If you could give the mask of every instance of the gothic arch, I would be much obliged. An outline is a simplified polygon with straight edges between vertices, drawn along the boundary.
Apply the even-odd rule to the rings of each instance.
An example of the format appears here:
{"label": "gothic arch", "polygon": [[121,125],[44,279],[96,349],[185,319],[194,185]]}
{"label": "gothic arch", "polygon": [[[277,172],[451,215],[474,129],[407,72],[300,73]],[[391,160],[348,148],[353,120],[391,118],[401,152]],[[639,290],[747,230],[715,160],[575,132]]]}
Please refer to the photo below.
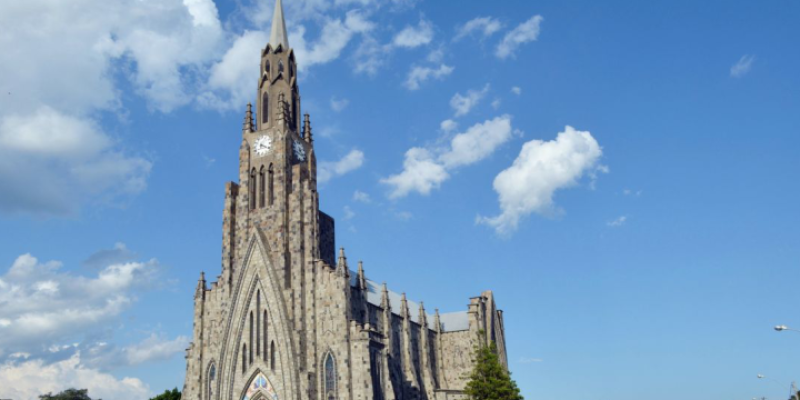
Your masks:
{"label": "gothic arch", "polygon": [[[250,301],[255,302],[256,290],[261,289],[263,307],[268,311],[270,343],[274,341],[281,349],[275,352],[276,364],[276,371],[260,369],[270,380],[283,400],[300,400],[300,379],[298,361],[289,356],[296,353],[289,326],[288,312],[283,293],[283,278],[270,257],[271,252],[263,234],[258,229],[248,242],[243,260],[243,267],[238,269],[234,282],[232,297],[231,311],[228,315],[227,328],[224,330],[220,361],[217,367],[220,383],[219,400],[241,400],[235,396],[242,394],[240,361],[243,354],[241,345],[247,333],[247,323],[249,319]],[[253,364],[249,365],[247,371],[251,371],[258,365],[266,365],[262,360],[254,360]]]}
{"label": "gothic arch", "polygon": [[260,370],[253,371],[253,373],[247,384],[244,388],[243,392],[240,398],[242,400],[279,400],[280,398],[277,391],[267,376]]}
{"label": "gothic arch", "polygon": [[336,358],[330,349],[323,353],[320,365],[319,371],[321,371],[320,380],[320,388],[322,388],[323,400],[338,400],[338,370],[336,360]]}
{"label": "gothic arch", "polygon": [[216,367],[216,362],[213,358],[209,361],[206,373],[206,387],[202,389],[205,390],[205,399],[210,400],[214,399],[213,394],[218,388],[217,380],[218,375]]}

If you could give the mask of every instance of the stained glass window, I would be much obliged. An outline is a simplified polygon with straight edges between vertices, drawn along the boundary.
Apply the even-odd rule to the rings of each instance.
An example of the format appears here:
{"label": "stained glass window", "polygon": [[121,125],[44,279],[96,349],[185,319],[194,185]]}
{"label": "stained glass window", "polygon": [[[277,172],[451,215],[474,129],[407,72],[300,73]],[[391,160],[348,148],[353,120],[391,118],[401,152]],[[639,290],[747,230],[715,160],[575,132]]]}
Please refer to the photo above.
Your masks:
{"label": "stained glass window", "polygon": [[328,400],[335,400],[336,378],[336,374],[334,360],[331,354],[328,352],[324,365],[325,391],[327,395]]}

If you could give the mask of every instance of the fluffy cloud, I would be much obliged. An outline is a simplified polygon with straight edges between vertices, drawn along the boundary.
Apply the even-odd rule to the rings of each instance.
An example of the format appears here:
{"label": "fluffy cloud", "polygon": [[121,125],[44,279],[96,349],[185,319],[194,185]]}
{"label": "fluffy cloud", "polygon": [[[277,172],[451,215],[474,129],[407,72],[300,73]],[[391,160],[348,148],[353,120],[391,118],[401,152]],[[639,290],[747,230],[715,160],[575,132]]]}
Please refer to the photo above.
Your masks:
{"label": "fluffy cloud", "polygon": [[403,197],[413,191],[415,191],[423,195],[428,195],[432,189],[437,188],[446,180],[449,178],[449,174],[443,166],[435,161],[430,151],[423,148],[413,147],[406,152],[402,172],[387,178],[381,179],[381,183],[387,184],[393,188],[389,198],[396,198]]}
{"label": "fluffy cloud", "polygon": [[252,97],[254,80],[258,75],[260,60],[260,51],[268,41],[268,33],[261,31],[246,31],[236,39],[220,60],[211,67],[207,91],[198,96],[198,102],[202,105],[212,108],[224,110],[241,109]]}
{"label": "fluffy cloud", "polygon": [[134,291],[151,281],[158,268],[157,261],[113,263],[100,270],[95,277],[75,276],[69,273],[60,271],[62,264],[56,261],[41,262],[28,253],[18,257],[5,275],[0,276],[0,325],[0,357],[7,356],[12,350],[37,355],[47,351],[51,346],[70,341],[77,341],[105,327],[108,322],[130,306],[134,299]]}
{"label": "fluffy cloud", "polygon": [[513,56],[518,47],[525,43],[537,40],[540,33],[540,25],[544,18],[538,14],[527,21],[521,24],[505,35],[501,42],[497,46],[495,54],[498,58],[503,59]]}
{"label": "fluffy cloud", "polygon": [[365,204],[371,203],[371,198],[369,194],[358,190],[356,190],[353,195],[353,200],[356,201],[363,203],[367,203]]}
{"label": "fluffy cloud", "polygon": [[474,125],[462,133],[456,134],[445,148],[431,150],[418,147],[411,148],[406,152],[402,172],[380,180],[380,182],[391,187],[390,198],[401,198],[412,192],[417,192],[423,195],[428,195],[432,190],[440,187],[442,183],[450,177],[449,171],[481,161],[490,155],[501,145],[509,140],[513,133],[510,116],[504,115],[499,117]]}
{"label": "fluffy cloud", "polygon": [[40,394],[55,393],[70,388],[86,388],[91,398],[102,398],[120,400],[138,400],[150,398],[150,388],[139,379],[127,377],[118,379],[111,375],[81,365],[80,353],[76,353],[71,358],[47,365],[43,360],[9,360],[0,366],[0,397],[21,400],[36,400]]}
{"label": "fluffy cloud", "polygon": [[515,86],[511,88],[511,92],[516,95],[521,95],[522,91],[521,87]]}
{"label": "fluffy cloud", "polygon": [[474,32],[480,32],[483,37],[488,37],[500,30],[502,27],[502,23],[497,19],[490,17],[478,17],[457,28],[457,33],[453,40],[457,41]]}
{"label": "fluffy cloud", "polygon": [[75,213],[84,202],[103,203],[115,203],[126,200],[144,190],[151,167],[151,162],[143,158],[127,154],[90,119],[67,115],[45,106],[28,115],[10,115],[0,120],[0,188],[0,213],[26,213],[44,215],[65,215]]}
{"label": "fluffy cloud", "polygon": [[364,152],[354,149],[337,162],[319,162],[317,178],[320,183],[324,183],[337,176],[340,176],[353,171],[361,167],[364,162]]}
{"label": "fluffy cloud", "polygon": [[398,33],[393,40],[393,44],[398,47],[409,48],[415,48],[429,43],[433,40],[434,34],[433,26],[429,21],[421,20],[417,27],[408,26]]}
{"label": "fluffy cloud", "polygon": [[345,98],[339,99],[333,96],[330,100],[330,105],[332,110],[336,112],[340,112],[344,110],[349,104],[349,100]]}
{"label": "fluffy cloud", "polygon": [[469,113],[481,100],[489,91],[490,86],[488,83],[481,91],[472,90],[468,90],[466,95],[462,95],[458,92],[451,98],[450,105],[453,109],[456,117],[463,116]]}
{"label": "fluffy cloud", "polygon": [[501,214],[495,217],[478,217],[477,221],[491,226],[500,234],[512,234],[517,228],[520,220],[531,213],[552,214],[558,211],[553,201],[554,193],[558,190],[574,186],[586,174],[592,174],[601,167],[598,163],[602,153],[601,147],[588,131],[578,131],[568,125],[564,131],[559,133],[554,141],[532,140],[524,144],[519,155],[510,167],[498,174],[494,181],[494,188],[499,196]]}
{"label": "fluffy cloud", "polygon": [[337,19],[328,19],[322,28],[319,39],[311,45],[305,41],[305,26],[299,26],[297,30],[290,33],[289,41],[295,52],[299,70],[305,70],[315,65],[328,63],[339,57],[341,52],[350,41],[354,35],[366,33],[374,29],[374,24],[365,18],[363,14],[356,10],[349,11],[343,20]]}
{"label": "fluffy cloud", "polygon": [[612,227],[619,227],[625,224],[626,220],[627,220],[627,216],[621,216],[612,220],[607,222],[607,226]]}
{"label": "fluffy cloud", "polygon": [[442,64],[438,68],[422,67],[418,66],[412,67],[404,84],[407,89],[412,90],[418,90],[423,82],[424,82],[431,78],[438,79],[442,79],[452,73],[454,69],[454,67]]}
{"label": "fluffy cloud", "polygon": [[155,334],[151,334],[148,338],[137,344],[124,348],[124,352],[128,365],[134,365],[154,361],[165,360],[177,354],[184,352],[191,340],[185,336],[179,336],[175,339],[169,340]]}
{"label": "fluffy cloud", "polygon": [[755,57],[752,55],[743,55],[730,69],[730,76],[735,78],[739,78],[744,76],[751,70]]}

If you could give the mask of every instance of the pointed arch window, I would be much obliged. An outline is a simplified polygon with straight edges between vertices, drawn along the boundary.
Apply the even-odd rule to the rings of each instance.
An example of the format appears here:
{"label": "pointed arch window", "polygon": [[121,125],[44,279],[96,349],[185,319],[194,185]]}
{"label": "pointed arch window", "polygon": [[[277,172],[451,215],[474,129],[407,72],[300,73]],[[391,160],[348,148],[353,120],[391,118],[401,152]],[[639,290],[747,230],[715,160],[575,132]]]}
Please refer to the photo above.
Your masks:
{"label": "pointed arch window", "polygon": [[327,400],[336,400],[336,383],[337,379],[334,359],[331,353],[327,353],[324,363],[324,390],[325,396]]}
{"label": "pointed arch window", "polygon": [[275,356],[276,358],[275,351],[275,345],[273,340],[270,345],[270,368],[273,372],[275,369]]}
{"label": "pointed arch window", "polygon": [[268,170],[268,204],[270,207],[273,203],[274,197],[274,169],[272,164],[270,164]]}
{"label": "pointed arch window", "polygon": [[246,372],[247,364],[247,346],[248,345],[244,344],[242,346],[242,372],[243,374]]}
{"label": "pointed arch window", "polygon": [[278,69],[278,73],[281,74],[284,72],[284,66],[282,60],[279,60]]}
{"label": "pointed arch window", "polygon": [[289,67],[288,74],[289,80],[291,80],[293,76],[294,70],[294,64],[293,60],[290,59],[289,62]]}
{"label": "pointed arch window", "polygon": [[249,343],[251,344],[250,348],[249,357],[249,362],[252,363],[253,361],[253,346],[252,346],[254,334],[253,329],[253,313],[251,310],[249,318],[249,339],[250,337]]}
{"label": "pointed arch window", "polygon": [[210,400],[213,398],[213,392],[214,384],[216,376],[216,368],[214,363],[212,362],[210,367],[209,369],[207,383],[207,399]]}
{"label": "pointed arch window", "polygon": [[[256,356],[259,357],[261,356],[261,315],[258,310],[260,310],[260,290],[258,290],[257,293],[256,321],[256,348],[257,348],[256,352]],[[263,205],[263,199],[262,201],[262,207]],[[263,177],[263,172],[262,174]],[[263,167],[262,170],[263,171]]]}
{"label": "pointed arch window", "polygon": [[266,92],[262,94],[262,101],[261,118],[262,124],[268,123],[269,119],[269,96]]}
{"label": "pointed arch window", "polygon": [[263,344],[264,348],[263,359],[266,363],[267,357],[267,351],[268,345],[267,347],[268,339],[268,331],[267,312],[265,309],[263,312]]}
{"label": "pointed arch window", "polygon": [[265,176],[266,172],[264,166],[262,166],[259,173],[259,179],[258,183],[259,187],[259,207],[262,208],[265,206],[265,183],[266,185]]}
{"label": "pointed arch window", "polygon": [[270,67],[270,62],[268,59],[265,64],[265,72],[269,78],[270,72],[271,74]]}
{"label": "pointed arch window", "polygon": [[250,199],[249,198],[250,209],[252,210],[256,208],[256,172],[255,168],[253,168],[250,175],[249,185],[249,189]]}

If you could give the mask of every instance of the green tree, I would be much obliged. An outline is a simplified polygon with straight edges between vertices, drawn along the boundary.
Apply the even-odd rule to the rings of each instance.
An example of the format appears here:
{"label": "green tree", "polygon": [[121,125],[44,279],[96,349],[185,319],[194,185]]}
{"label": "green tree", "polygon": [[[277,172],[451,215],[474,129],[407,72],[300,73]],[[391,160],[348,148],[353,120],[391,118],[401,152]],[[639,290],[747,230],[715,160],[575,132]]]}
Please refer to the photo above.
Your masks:
{"label": "green tree", "polygon": [[88,395],[88,389],[77,389],[71,388],[54,395],[50,393],[38,396],[42,400],[92,400]]}
{"label": "green tree", "polygon": [[172,389],[174,390],[165,390],[165,392],[156,396],[156,397],[149,399],[152,400],[180,400],[181,398],[181,392],[176,388]]}
{"label": "green tree", "polygon": [[[474,368],[466,385],[465,392],[471,400],[523,400],[515,381],[511,379],[510,374],[500,362],[496,350],[496,344],[493,342],[489,345],[482,344],[476,347]],[[482,339],[480,343],[486,343]]]}

